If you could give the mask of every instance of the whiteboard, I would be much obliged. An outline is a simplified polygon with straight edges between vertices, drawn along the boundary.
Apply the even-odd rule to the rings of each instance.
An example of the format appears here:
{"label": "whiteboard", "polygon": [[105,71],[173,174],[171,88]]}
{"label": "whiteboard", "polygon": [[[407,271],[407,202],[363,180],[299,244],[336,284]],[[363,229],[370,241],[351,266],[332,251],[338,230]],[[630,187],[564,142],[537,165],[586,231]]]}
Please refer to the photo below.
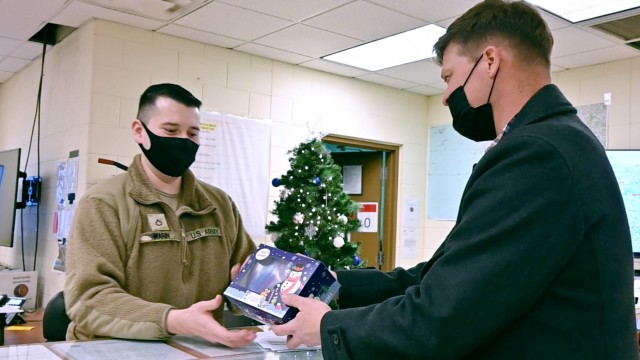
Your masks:
{"label": "whiteboard", "polygon": [[428,171],[428,209],[427,213],[428,219],[437,220],[455,220],[464,188],[471,174],[473,166],[484,154],[491,141],[475,142],[464,137],[457,133],[451,125],[440,125],[430,127]]}
{"label": "whiteboard", "polygon": [[203,109],[201,113],[200,134],[200,146],[194,163],[190,168],[198,179],[222,189],[229,194],[237,206],[242,217],[245,229],[253,238],[264,236],[268,210],[268,200],[270,165],[270,157],[271,121],[254,119],[219,113]]}

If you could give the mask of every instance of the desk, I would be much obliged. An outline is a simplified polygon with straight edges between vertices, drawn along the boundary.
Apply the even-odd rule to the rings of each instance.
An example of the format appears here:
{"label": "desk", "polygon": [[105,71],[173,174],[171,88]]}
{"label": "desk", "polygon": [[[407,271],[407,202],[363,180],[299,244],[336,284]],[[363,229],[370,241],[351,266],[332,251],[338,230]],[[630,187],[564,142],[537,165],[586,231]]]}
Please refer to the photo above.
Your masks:
{"label": "desk", "polygon": [[5,306],[0,307],[0,345],[4,345],[4,331],[6,323],[7,317],[10,316],[18,316],[16,315],[23,312],[23,310],[22,309],[18,307],[10,306],[5,305]]}
{"label": "desk", "polygon": [[265,360],[322,360],[322,354],[320,350],[308,350],[289,352],[273,352],[262,348],[256,344],[252,344],[244,348],[232,349],[194,337],[177,336],[164,341],[141,341],[110,339],[105,339],[86,341],[70,341],[8,346],[0,347],[0,359],[13,360],[33,359],[44,360],[78,359],[89,360],[97,359],[104,360],[121,360],[125,358],[129,360],[143,360],[152,359],[175,360],[210,359],[228,358],[226,359]]}
{"label": "desk", "polygon": [[18,326],[28,326],[34,328],[30,330],[12,330],[4,329],[4,345],[14,345],[36,343],[40,343],[45,342],[42,329],[42,322],[44,311],[43,307],[34,312],[25,312],[21,314],[26,322],[25,324],[21,324]]}

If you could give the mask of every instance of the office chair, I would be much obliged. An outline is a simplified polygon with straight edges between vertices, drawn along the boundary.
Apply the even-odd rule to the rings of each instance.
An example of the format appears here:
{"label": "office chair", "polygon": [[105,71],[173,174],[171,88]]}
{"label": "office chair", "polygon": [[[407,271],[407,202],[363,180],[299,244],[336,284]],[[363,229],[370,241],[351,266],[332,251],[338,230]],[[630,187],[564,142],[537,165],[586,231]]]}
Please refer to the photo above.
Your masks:
{"label": "office chair", "polygon": [[51,298],[46,307],[43,316],[42,324],[43,332],[43,337],[48,341],[65,341],[66,337],[67,327],[71,321],[66,312],[64,300],[64,293],[61,291]]}

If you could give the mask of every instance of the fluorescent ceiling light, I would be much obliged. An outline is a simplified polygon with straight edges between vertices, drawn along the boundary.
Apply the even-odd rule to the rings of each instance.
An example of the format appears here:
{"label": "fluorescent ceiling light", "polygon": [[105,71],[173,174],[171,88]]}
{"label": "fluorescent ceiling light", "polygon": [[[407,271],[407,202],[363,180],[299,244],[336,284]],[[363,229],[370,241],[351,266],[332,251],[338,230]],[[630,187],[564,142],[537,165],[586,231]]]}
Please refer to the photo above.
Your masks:
{"label": "fluorescent ceiling light", "polygon": [[446,32],[445,28],[432,24],[378,40],[327,56],[323,57],[324,59],[371,71],[374,71],[420,60],[433,57],[433,46],[438,39]]}
{"label": "fluorescent ceiling light", "polygon": [[635,8],[640,6],[640,0],[565,0],[561,1],[555,0],[528,0],[526,1],[537,6],[545,10],[561,17],[573,23],[595,18]]}

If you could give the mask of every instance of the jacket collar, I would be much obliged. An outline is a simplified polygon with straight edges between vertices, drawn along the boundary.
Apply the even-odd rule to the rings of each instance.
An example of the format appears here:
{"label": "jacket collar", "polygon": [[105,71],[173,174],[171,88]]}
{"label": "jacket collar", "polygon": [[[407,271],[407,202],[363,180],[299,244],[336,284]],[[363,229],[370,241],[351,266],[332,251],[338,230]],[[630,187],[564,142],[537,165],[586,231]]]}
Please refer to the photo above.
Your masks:
{"label": "jacket collar", "polygon": [[523,107],[515,117],[510,127],[510,131],[524,125],[536,123],[548,118],[561,115],[577,114],[577,111],[563,95],[556,85],[552,84],[548,84],[541,88]]}
{"label": "jacket collar", "polygon": [[[161,202],[161,199],[151,183],[142,166],[140,153],[134,157],[132,164],[129,167],[127,173],[128,179],[131,185],[129,195],[136,201],[143,204],[149,204]],[[200,185],[197,181],[193,173],[188,169],[182,177],[181,203],[194,212],[211,211],[216,207],[204,193]]]}

